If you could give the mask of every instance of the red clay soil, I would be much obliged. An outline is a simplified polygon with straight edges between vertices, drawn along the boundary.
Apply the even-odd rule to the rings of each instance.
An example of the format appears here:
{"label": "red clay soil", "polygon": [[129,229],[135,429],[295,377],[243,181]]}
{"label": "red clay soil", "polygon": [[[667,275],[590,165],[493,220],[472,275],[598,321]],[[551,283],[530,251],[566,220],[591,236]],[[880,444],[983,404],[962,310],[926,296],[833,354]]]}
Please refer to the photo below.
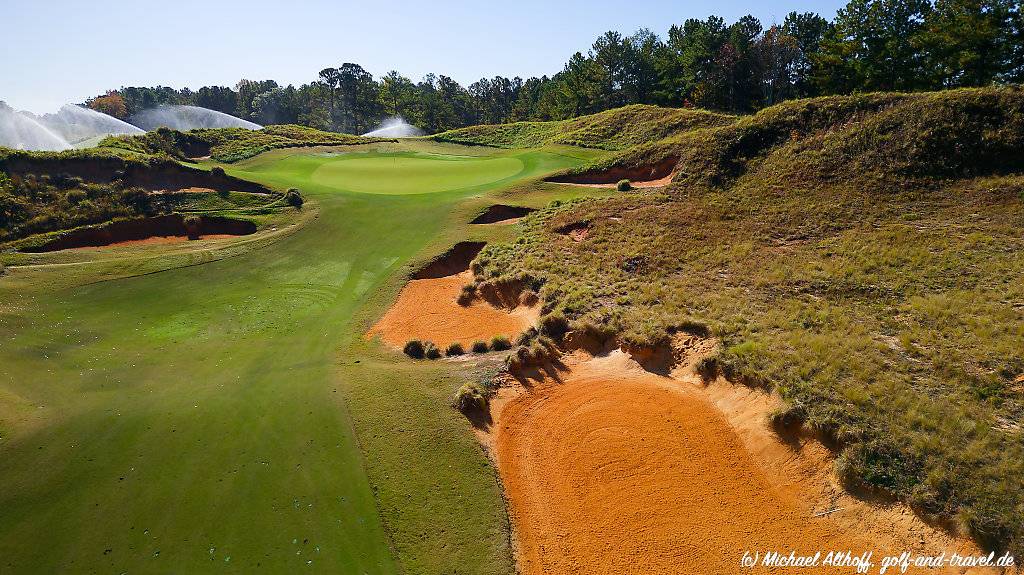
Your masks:
{"label": "red clay soil", "polygon": [[433,278],[413,279],[403,288],[396,302],[369,332],[368,336],[378,335],[388,344],[399,347],[412,339],[431,341],[442,348],[453,342],[461,342],[466,349],[476,340],[489,341],[493,336],[504,335],[512,339],[535,323],[539,315],[539,306],[520,306],[512,310],[501,309],[477,298],[468,306],[460,306],[456,300],[463,286],[472,281],[472,273],[465,271],[457,274]]}
{"label": "red clay soil", "polygon": [[740,563],[745,551],[809,554],[847,549],[855,555],[873,549],[875,566],[870,572],[877,573],[882,554],[903,552],[899,539],[881,539],[827,514],[816,517],[791,489],[781,489],[775,471],[752,454],[728,418],[698,387],[646,371],[622,351],[574,362],[558,383],[548,380],[492,403],[492,448],[508,500],[522,574],[601,574],[854,573],[854,568],[741,568]]}

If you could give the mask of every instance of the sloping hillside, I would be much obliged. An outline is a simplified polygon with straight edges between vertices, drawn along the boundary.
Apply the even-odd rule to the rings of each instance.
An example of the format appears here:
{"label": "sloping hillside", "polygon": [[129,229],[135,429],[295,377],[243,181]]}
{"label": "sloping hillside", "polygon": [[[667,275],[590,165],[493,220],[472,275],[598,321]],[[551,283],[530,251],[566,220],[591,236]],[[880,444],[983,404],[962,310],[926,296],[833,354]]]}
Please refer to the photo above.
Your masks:
{"label": "sloping hillside", "polygon": [[1021,88],[998,89],[971,89],[915,94],[867,94],[845,97],[826,97],[785,102],[715,129],[677,131],[662,139],[630,147],[596,165],[580,167],[577,172],[650,165],[665,158],[678,159],[678,181],[701,185],[724,186],[748,177],[787,186],[806,180],[830,183],[853,179],[861,185],[894,177],[920,180],[977,175],[1010,170],[1024,162],[1023,117]]}
{"label": "sloping hillside", "polygon": [[673,329],[700,326],[723,340],[724,348],[714,364],[731,379],[778,390],[790,407],[775,418],[777,425],[802,423],[830,438],[840,451],[839,473],[851,488],[887,493],[911,503],[924,514],[954,522],[989,547],[1024,553],[1024,227],[1024,90],[1004,88],[921,94],[879,94],[788,102],[723,126],[680,133],[655,143],[639,145],[596,167],[649,164],[667,157],[679,157],[674,184],[659,193],[628,193],[608,199],[556,204],[525,218],[520,237],[510,244],[487,246],[474,264],[478,282],[525,281],[543,296],[547,332],[558,336],[563,317],[577,329],[589,326],[612,331],[629,344],[660,347]]}
{"label": "sloping hillside", "polygon": [[453,130],[432,136],[434,140],[473,145],[483,145],[507,148],[537,147],[549,144],[558,144],[614,150],[620,150],[649,141],[662,139],[670,135],[700,128],[726,125],[734,120],[732,116],[700,110],[663,108],[645,105],[634,105],[563,121],[539,122],[521,122],[509,124],[475,126]]}
{"label": "sloping hillside", "polygon": [[323,131],[299,125],[273,125],[257,130],[238,128],[222,128],[200,129],[183,132],[162,128],[136,136],[111,136],[100,142],[99,147],[126,150],[142,154],[166,155],[178,159],[184,159],[208,156],[217,161],[229,163],[252,157],[269,150],[280,148],[361,144],[388,140]]}
{"label": "sloping hillside", "polygon": [[264,186],[228,175],[218,168],[208,171],[180,163],[163,155],[150,155],[124,150],[103,148],[57,152],[32,152],[0,149],[0,242],[19,240],[34,234],[43,234],[106,222],[118,218],[148,217],[180,211],[204,211],[262,207],[278,201],[283,195]]}

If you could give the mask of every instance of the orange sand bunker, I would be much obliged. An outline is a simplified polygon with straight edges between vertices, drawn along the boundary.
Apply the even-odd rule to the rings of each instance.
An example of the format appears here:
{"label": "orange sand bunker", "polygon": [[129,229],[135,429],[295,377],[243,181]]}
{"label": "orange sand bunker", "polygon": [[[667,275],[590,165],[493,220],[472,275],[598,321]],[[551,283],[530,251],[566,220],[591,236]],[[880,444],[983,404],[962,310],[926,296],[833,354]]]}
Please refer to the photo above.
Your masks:
{"label": "orange sand bunker", "polygon": [[[670,174],[664,177],[652,180],[634,181],[630,182],[631,187],[635,189],[641,189],[661,187],[669,185],[673,181],[674,174]],[[578,183],[566,182],[573,185],[596,188],[616,188],[617,183]]]}
{"label": "orange sand bunker", "polygon": [[115,242],[102,246],[87,246],[72,248],[68,249],[75,250],[98,250],[116,247],[159,245],[175,244],[207,240],[235,238],[239,236],[228,234],[211,234],[201,236],[195,239],[191,239],[183,236],[156,236],[144,239]]}
{"label": "orange sand bunker", "polygon": [[397,301],[371,330],[368,335],[378,335],[390,345],[401,346],[411,339],[430,340],[442,348],[453,342],[460,342],[466,347],[478,340],[488,341],[496,335],[503,335],[513,338],[536,323],[539,313],[539,306],[520,306],[512,310],[502,310],[476,298],[469,306],[460,306],[456,300],[463,286],[472,281],[472,274],[467,271],[458,274],[437,278],[411,280],[402,290]]}
{"label": "orange sand bunker", "polygon": [[[625,353],[616,350],[609,355],[581,361],[559,383],[543,382],[526,391],[502,393],[493,404],[493,451],[506,492],[522,573],[528,575],[544,573],[672,574],[687,573],[711,574],[771,572],[739,567],[744,551],[814,552],[875,550],[876,574],[881,552],[903,551],[891,541],[882,542],[827,515],[817,517],[787,489],[778,488],[779,478],[750,453],[730,422],[699,387],[645,371]],[[779,569],[802,573],[854,573],[853,568]]]}

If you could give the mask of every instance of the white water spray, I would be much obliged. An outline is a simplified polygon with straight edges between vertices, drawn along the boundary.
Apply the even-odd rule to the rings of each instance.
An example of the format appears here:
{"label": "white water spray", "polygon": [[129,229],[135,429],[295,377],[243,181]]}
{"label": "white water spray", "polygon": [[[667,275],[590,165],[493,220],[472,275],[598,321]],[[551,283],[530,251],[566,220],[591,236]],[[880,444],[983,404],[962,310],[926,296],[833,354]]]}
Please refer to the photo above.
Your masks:
{"label": "white water spray", "polygon": [[134,115],[129,118],[130,123],[147,131],[162,127],[183,131],[202,128],[219,128],[236,127],[254,130],[262,129],[260,125],[220,112],[201,107],[182,105],[161,105],[154,108],[144,110]]}
{"label": "white water spray", "polygon": [[426,133],[415,126],[410,124],[400,117],[396,116],[383,121],[375,130],[363,134],[363,136],[372,137],[407,137],[420,136]]}
{"label": "white water spray", "polygon": [[0,146],[24,150],[40,150],[53,151],[66,150],[72,147],[70,143],[43,124],[31,113],[15,110],[4,103],[0,101]]}
{"label": "white water spray", "polygon": [[67,104],[54,114],[45,114],[40,118],[40,122],[48,127],[54,132],[73,145],[78,146],[86,142],[95,142],[109,135],[122,134],[135,135],[144,133],[144,131],[128,123],[106,114],[87,108],[75,105]]}

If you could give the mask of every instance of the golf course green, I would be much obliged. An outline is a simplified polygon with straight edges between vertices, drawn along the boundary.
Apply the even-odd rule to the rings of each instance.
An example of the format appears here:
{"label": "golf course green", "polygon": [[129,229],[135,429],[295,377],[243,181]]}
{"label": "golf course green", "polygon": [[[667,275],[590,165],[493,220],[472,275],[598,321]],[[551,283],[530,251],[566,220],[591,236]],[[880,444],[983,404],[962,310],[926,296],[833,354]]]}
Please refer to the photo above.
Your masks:
{"label": "golf course green", "polygon": [[561,148],[514,152],[417,142],[363,147],[351,154],[280,150],[225,167],[230,174],[281,189],[298,187],[307,199],[300,225],[267,241],[212,258],[198,245],[194,256],[151,263],[164,246],[139,247],[105,259],[101,249],[83,261],[10,268],[0,283],[0,472],[0,572],[83,573],[315,572],[336,573],[512,573],[505,512],[493,471],[462,416],[447,406],[452,393],[469,375],[444,362],[415,363],[362,335],[395,297],[411,265],[474,233],[477,239],[498,239],[507,229],[469,230],[471,215],[498,196],[536,205],[596,190],[537,183],[542,176],[593,157],[597,152]]}
{"label": "golf course green", "polygon": [[323,164],[313,172],[312,179],[315,183],[335,188],[339,186],[349,191],[390,194],[432,193],[478,185],[488,184],[516,175],[524,169],[524,163],[517,157],[487,158],[430,154],[349,154]]}

